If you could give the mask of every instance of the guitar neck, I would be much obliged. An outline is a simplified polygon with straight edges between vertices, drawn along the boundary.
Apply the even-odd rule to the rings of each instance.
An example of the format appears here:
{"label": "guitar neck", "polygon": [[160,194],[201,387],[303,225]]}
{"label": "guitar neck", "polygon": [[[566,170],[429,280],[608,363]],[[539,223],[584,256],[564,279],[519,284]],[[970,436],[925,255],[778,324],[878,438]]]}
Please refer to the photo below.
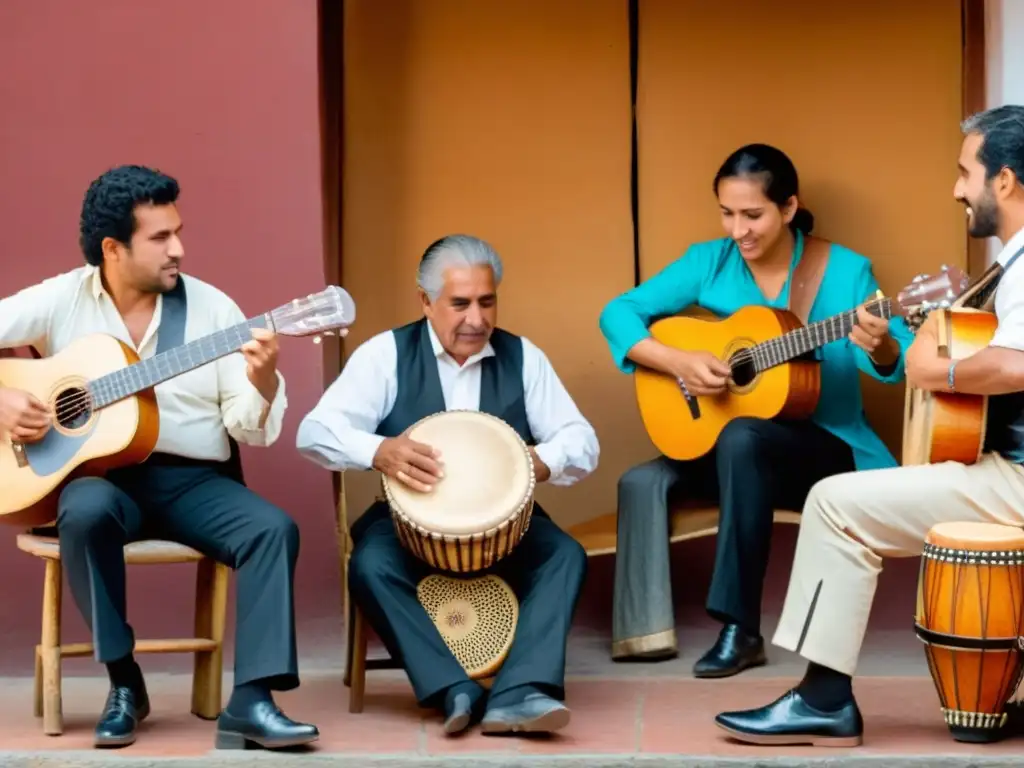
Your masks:
{"label": "guitar neck", "polygon": [[[756,345],[753,349],[755,364],[758,372],[780,365],[818,348],[846,337],[857,323],[857,313],[853,309],[788,332],[782,335]],[[886,320],[891,317],[891,298],[885,297],[868,303],[865,308],[868,313]]]}
{"label": "guitar neck", "polygon": [[270,316],[265,314],[257,316],[246,321],[169,350],[92,380],[88,387],[95,409],[100,409],[240,350],[243,345],[252,339],[253,328],[272,328]]}

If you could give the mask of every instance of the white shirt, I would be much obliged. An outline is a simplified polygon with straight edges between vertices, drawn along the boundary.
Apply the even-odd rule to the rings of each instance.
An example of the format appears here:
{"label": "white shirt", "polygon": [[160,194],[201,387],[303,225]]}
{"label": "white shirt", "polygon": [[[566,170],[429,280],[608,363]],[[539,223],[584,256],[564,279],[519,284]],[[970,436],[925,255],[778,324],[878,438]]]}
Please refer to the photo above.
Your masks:
{"label": "white shirt", "polygon": [[[247,364],[241,352],[232,354],[156,385],[155,391],[160,414],[159,437],[154,450],[199,459],[222,461],[230,456],[228,432],[239,442],[262,446],[271,445],[279,436],[287,403],[283,378],[278,371],[279,387],[262,429],[258,425],[267,403],[246,375]],[[155,355],[163,297],[158,297],[154,315],[137,349],[122,318],[103,286],[99,268],[86,265],[25,289],[0,301],[0,348],[34,346],[43,358],[60,352],[74,340],[99,331],[118,338],[145,359]],[[194,277],[187,275],[187,308],[185,343],[247,320],[235,302],[218,289]]]}
{"label": "white shirt", "polygon": [[[331,470],[370,469],[377,450],[384,438],[373,433],[393,408],[397,394],[397,348],[393,331],[386,331],[373,337],[354,350],[341,373],[326,391],[317,405],[301,422],[297,435],[298,450],[317,464]],[[549,483],[568,487],[595,470],[598,461],[599,447],[595,432],[574,403],[544,353],[522,336],[525,410],[531,431],[538,442],[535,452],[551,471]],[[480,410],[481,360],[495,354],[491,344],[459,366],[444,349],[428,321],[429,336],[436,359],[446,410]]]}
{"label": "white shirt", "polygon": [[[991,345],[1024,351],[1024,254],[1022,254],[999,280],[995,295],[994,308],[998,323]],[[1005,268],[1008,260],[1024,247],[1024,228],[1008,240],[997,258],[997,262]]]}

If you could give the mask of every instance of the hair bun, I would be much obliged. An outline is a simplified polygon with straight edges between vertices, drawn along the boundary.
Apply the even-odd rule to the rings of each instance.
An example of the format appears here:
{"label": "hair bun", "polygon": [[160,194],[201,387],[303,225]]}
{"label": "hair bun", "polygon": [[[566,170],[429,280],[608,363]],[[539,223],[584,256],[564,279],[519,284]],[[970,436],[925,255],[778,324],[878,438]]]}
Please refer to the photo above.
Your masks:
{"label": "hair bun", "polygon": [[801,232],[806,235],[812,232],[814,225],[814,216],[810,211],[801,207],[796,211],[790,224],[791,228]]}

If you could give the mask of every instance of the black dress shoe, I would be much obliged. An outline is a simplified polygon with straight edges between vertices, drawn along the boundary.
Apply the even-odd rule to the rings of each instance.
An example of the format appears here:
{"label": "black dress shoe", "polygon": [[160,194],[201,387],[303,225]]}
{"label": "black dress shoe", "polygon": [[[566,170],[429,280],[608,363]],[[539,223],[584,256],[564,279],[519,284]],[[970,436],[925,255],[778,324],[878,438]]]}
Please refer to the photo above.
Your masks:
{"label": "black dress shoe", "polygon": [[95,738],[94,742],[97,747],[118,747],[130,745],[136,740],[136,731],[138,724],[150,713],[150,704],[145,686],[143,683],[138,689],[122,686],[112,687],[108,695],[103,713],[95,729]]}
{"label": "black dress shoe", "polygon": [[693,670],[695,676],[701,678],[718,678],[732,676],[750,667],[763,666],[766,662],[763,638],[746,633],[738,625],[728,624],[723,627],[714,646],[695,663]]}
{"label": "black dress shoe", "polygon": [[473,703],[469,695],[465,693],[460,693],[455,695],[452,705],[446,713],[446,719],[444,725],[445,734],[453,735],[463,731],[477,718],[474,710]]}
{"label": "black dress shoe", "polygon": [[317,727],[311,724],[298,723],[285,716],[272,701],[258,701],[241,717],[225,710],[218,716],[215,744],[216,749],[248,749],[252,748],[275,749],[304,745],[317,740],[320,736]]}
{"label": "black dress shoe", "polygon": [[716,724],[734,738],[747,743],[761,745],[805,745],[839,747],[854,747],[862,744],[863,730],[863,720],[856,702],[852,701],[834,712],[824,712],[811,707],[795,690],[791,690],[774,702],[760,709],[721,713],[715,717]]}

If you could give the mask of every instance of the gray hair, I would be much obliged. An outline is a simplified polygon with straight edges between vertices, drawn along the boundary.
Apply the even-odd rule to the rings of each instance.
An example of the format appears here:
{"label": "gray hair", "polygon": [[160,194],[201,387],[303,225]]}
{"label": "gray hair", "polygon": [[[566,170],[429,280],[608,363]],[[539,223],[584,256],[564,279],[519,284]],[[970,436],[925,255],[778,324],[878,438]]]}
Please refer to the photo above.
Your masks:
{"label": "gray hair", "polygon": [[459,234],[446,236],[432,243],[426,250],[421,258],[417,274],[417,284],[427,294],[431,301],[436,300],[444,285],[444,273],[447,268],[456,267],[489,266],[493,271],[495,286],[500,285],[503,271],[501,258],[490,244],[474,236]]}
{"label": "gray hair", "polygon": [[1005,167],[1014,172],[1019,183],[1024,184],[1024,106],[1014,105],[1002,105],[972,115],[962,122],[961,129],[964,134],[976,133],[981,135],[982,143],[978,152],[978,160],[986,168],[986,179],[990,179],[997,174]]}

